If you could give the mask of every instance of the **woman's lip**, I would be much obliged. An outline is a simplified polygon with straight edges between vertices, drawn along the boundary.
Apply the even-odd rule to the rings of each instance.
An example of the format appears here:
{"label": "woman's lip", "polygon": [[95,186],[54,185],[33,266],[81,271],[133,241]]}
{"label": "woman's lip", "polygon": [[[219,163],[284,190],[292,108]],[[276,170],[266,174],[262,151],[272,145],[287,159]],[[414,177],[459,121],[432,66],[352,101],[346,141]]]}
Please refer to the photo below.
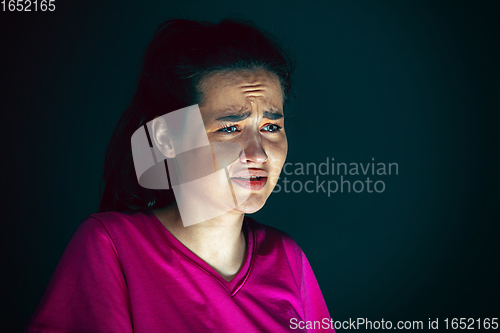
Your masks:
{"label": "woman's lip", "polygon": [[247,178],[251,176],[260,177],[268,177],[268,173],[266,170],[260,169],[256,169],[248,168],[250,169],[240,171],[235,173],[236,174],[231,175],[232,178]]}
{"label": "woman's lip", "polygon": [[267,181],[267,177],[262,177],[261,176],[259,180],[248,180],[236,177],[232,177],[231,179],[233,183],[238,185],[246,189],[256,191],[261,189],[266,185]]}

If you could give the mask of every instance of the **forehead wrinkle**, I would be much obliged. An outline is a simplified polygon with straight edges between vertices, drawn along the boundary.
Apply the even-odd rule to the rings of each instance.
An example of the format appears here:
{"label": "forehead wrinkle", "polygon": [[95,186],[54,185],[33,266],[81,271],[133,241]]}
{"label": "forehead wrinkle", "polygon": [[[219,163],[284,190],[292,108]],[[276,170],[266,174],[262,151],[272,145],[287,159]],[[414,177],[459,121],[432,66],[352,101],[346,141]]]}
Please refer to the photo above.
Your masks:
{"label": "forehead wrinkle", "polygon": [[244,86],[240,88],[240,91],[245,97],[251,95],[261,96],[264,95],[267,91],[267,86],[263,85],[256,85],[254,86]]}
{"label": "forehead wrinkle", "polygon": [[267,101],[266,95],[264,92],[260,91],[251,91],[247,92],[244,92],[243,95],[244,98],[250,98],[253,102],[255,99],[256,98],[264,98],[265,101]]}
{"label": "forehead wrinkle", "polygon": [[270,86],[267,84],[261,83],[257,83],[255,84],[244,84],[239,87],[242,89],[256,89],[260,88],[264,89]]}
{"label": "forehead wrinkle", "polygon": [[258,88],[250,89],[246,88],[248,89],[242,89],[240,90],[244,93],[249,92],[259,91],[264,92],[266,91],[266,89]]}

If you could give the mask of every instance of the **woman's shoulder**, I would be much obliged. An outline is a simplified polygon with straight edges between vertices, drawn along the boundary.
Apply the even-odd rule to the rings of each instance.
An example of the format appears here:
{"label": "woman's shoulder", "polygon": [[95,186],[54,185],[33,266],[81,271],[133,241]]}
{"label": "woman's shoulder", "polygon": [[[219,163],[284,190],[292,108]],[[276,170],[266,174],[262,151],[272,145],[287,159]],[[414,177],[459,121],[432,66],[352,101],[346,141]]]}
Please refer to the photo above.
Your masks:
{"label": "woman's shoulder", "polygon": [[106,229],[110,228],[113,229],[117,227],[121,229],[128,227],[138,226],[148,220],[147,216],[144,212],[133,210],[127,210],[120,212],[114,211],[110,211],[90,214],[89,216],[82,221],[82,224],[102,224]]}
{"label": "woman's shoulder", "polygon": [[130,210],[123,211],[120,212],[116,211],[111,211],[95,213],[89,215],[86,219],[93,219],[98,220],[104,223],[118,223],[116,222],[122,223],[128,221],[132,221],[140,218],[140,211]]}
{"label": "woman's shoulder", "polygon": [[152,227],[151,219],[145,212],[133,210],[121,211],[123,212],[112,211],[96,213],[90,215],[82,221],[76,233],[80,234],[93,235],[100,234],[106,236],[115,242],[120,240],[125,241],[129,241],[142,235],[142,236],[149,235],[154,231]]}
{"label": "woman's shoulder", "polygon": [[91,214],[82,220],[81,221],[75,233],[75,237],[77,235],[83,236],[85,235],[90,236],[98,234],[106,235],[109,234],[109,230],[115,229],[118,225],[123,226],[129,224],[130,220],[126,216],[126,214],[119,212],[103,212],[101,213],[97,213]]}

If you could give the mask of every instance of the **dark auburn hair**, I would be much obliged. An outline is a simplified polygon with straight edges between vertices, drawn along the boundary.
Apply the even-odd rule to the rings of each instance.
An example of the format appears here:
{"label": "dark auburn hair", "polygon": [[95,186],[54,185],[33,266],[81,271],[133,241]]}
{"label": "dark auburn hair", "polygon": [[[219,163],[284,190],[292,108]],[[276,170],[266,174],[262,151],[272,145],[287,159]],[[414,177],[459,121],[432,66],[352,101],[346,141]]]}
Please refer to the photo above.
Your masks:
{"label": "dark auburn hair", "polygon": [[[201,85],[203,79],[216,72],[263,69],[276,74],[280,81],[285,105],[291,88],[291,75],[295,69],[295,62],[275,38],[255,27],[252,22],[235,19],[225,19],[218,23],[201,22],[179,19],[165,21],[157,30],[146,50],[136,92],[132,100],[117,124],[106,152],[103,177],[100,186],[101,199],[98,211],[123,211],[128,209],[143,210],[167,206],[174,201],[173,190],[153,190],[140,187],[136,176],[131,149],[131,136],[140,127],[156,117],[195,104],[201,104],[203,97]],[[103,182],[105,187],[102,193]]]}

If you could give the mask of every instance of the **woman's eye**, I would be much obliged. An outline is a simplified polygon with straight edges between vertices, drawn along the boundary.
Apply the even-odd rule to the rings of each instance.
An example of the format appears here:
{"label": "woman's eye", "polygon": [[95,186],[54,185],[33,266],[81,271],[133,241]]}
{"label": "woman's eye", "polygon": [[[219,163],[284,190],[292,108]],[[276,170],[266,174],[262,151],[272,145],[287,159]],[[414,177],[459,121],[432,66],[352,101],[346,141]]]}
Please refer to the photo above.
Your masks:
{"label": "woman's eye", "polygon": [[269,124],[265,126],[262,129],[262,130],[270,132],[278,132],[281,128],[281,126],[274,124]]}
{"label": "woman's eye", "polygon": [[233,133],[238,131],[238,128],[235,126],[229,126],[222,128],[218,130],[218,132]]}

